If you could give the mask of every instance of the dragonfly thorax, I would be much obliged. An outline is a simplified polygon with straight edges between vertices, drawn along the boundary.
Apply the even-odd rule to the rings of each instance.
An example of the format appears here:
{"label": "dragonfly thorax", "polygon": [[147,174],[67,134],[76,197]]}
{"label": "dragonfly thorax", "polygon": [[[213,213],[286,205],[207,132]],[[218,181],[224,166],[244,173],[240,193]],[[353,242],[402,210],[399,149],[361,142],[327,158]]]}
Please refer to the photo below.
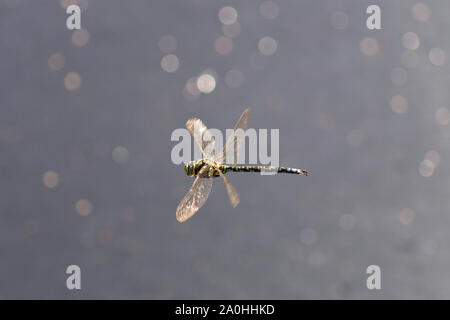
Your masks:
{"label": "dragonfly thorax", "polygon": [[209,159],[202,159],[195,161],[191,161],[186,164],[185,165],[185,171],[188,176],[193,176],[197,175],[204,166],[208,166],[209,170],[203,170],[201,173],[202,177],[219,176],[219,173],[216,171],[220,168],[221,169],[220,165],[214,161]]}

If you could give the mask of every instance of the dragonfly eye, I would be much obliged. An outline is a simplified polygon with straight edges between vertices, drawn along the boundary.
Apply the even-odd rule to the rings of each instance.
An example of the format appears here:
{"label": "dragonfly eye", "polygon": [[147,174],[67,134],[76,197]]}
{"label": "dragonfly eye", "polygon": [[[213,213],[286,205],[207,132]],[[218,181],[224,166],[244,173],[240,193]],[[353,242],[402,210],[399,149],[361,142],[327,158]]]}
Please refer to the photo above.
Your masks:
{"label": "dragonfly eye", "polygon": [[194,173],[194,167],[191,165],[185,165],[185,171],[188,176],[192,176]]}

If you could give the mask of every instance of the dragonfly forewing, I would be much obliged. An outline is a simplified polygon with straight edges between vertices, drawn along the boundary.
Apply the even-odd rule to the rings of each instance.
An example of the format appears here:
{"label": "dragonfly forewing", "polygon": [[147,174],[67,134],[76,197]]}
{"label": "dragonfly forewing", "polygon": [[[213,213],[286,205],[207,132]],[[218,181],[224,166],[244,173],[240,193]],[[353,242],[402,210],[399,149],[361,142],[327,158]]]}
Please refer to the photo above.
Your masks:
{"label": "dragonfly forewing", "polygon": [[215,156],[215,143],[214,138],[204,123],[200,119],[196,118],[190,118],[186,123],[186,127],[189,131],[200,148],[203,154],[206,158],[213,159]]}
{"label": "dragonfly forewing", "polygon": [[[228,165],[236,164],[240,150],[245,139],[244,135],[240,133],[236,130],[241,129],[244,133],[247,129],[249,116],[250,116],[250,110],[248,107],[242,114],[238,120],[235,125],[233,134],[228,140],[224,146],[221,152],[216,156],[215,160],[216,162],[230,164]],[[227,151],[230,153],[232,149],[232,154],[227,155]]]}

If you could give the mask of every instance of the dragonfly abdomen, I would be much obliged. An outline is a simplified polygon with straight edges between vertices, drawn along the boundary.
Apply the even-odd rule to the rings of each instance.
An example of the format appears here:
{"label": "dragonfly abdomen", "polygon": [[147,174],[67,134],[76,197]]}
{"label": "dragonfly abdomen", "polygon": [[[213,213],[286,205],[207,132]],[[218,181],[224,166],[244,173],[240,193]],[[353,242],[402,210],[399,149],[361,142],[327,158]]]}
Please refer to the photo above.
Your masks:
{"label": "dragonfly abdomen", "polygon": [[231,171],[236,172],[261,172],[261,166],[224,166],[225,172]]}
{"label": "dragonfly abdomen", "polygon": [[260,172],[263,170],[274,172],[295,174],[307,175],[306,171],[294,168],[284,167],[279,167],[257,166],[229,166],[223,165],[222,167],[222,171],[223,173],[230,172]]}
{"label": "dragonfly abdomen", "polygon": [[287,167],[278,167],[278,172],[281,173],[287,173],[296,174],[307,175],[307,171],[299,169]]}

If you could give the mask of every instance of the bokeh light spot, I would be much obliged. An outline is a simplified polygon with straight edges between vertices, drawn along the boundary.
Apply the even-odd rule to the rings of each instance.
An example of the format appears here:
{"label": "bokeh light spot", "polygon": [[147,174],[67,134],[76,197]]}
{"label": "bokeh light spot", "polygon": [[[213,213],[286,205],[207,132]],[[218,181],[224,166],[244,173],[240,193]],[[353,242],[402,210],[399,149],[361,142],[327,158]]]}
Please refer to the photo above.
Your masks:
{"label": "bokeh light spot", "polygon": [[347,14],[344,13],[340,11],[335,11],[330,17],[330,23],[333,28],[337,30],[344,30],[347,28],[349,19],[348,18]]}
{"label": "bokeh light spot", "polygon": [[231,25],[237,21],[237,17],[238,15],[237,10],[232,7],[228,6],[221,9],[220,9],[218,14],[220,22],[225,25]]}
{"label": "bokeh light spot", "polygon": [[65,58],[63,54],[59,53],[55,53],[50,56],[48,62],[49,68],[54,71],[58,71],[62,69],[64,66],[65,62]]}
{"label": "bokeh light spot", "polygon": [[426,160],[430,160],[434,165],[434,167],[438,166],[440,161],[440,156],[438,152],[434,150],[431,150],[426,152],[425,157]]}
{"label": "bokeh light spot", "polygon": [[420,44],[420,40],[417,34],[413,32],[407,32],[403,35],[402,39],[402,43],[405,48],[411,50],[415,50],[419,48]]}
{"label": "bokeh light spot", "polygon": [[70,5],[74,4],[79,6],[82,12],[84,12],[88,7],[88,0],[60,0],[60,4],[63,9],[65,9]]}
{"label": "bokeh light spot", "polygon": [[197,86],[197,78],[193,77],[186,82],[186,83],[184,91],[184,95],[185,99],[189,101],[193,101],[197,99],[200,95],[201,93]]}
{"label": "bokeh light spot", "polygon": [[81,29],[79,30],[75,30],[72,34],[72,44],[76,46],[81,47],[85,46],[89,41],[90,37],[90,35],[87,29]]}
{"label": "bokeh light spot", "polygon": [[390,100],[390,104],[391,108],[394,113],[401,114],[406,112],[408,108],[408,104],[406,98],[400,95],[396,95]]}
{"label": "bokeh light spot", "polygon": [[258,43],[258,48],[262,55],[273,55],[277,50],[277,43],[274,38],[268,37],[264,37],[260,39]]}
{"label": "bokeh light spot", "polygon": [[433,175],[435,166],[431,160],[426,159],[422,161],[419,166],[419,173],[424,177],[429,177]]}
{"label": "bokeh light spot", "polygon": [[436,111],[435,116],[436,123],[441,126],[445,126],[448,125],[450,118],[449,110],[447,108],[443,107],[441,108],[440,108]]}
{"label": "bokeh light spot", "polygon": [[8,143],[12,143],[16,142],[20,139],[21,135],[21,131],[19,127],[13,125],[9,125],[4,127],[0,127],[0,140],[1,140]]}
{"label": "bokeh light spot", "polygon": [[414,211],[412,209],[408,208],[405,208],[400,211],[398,218],[401,224],[405,225],[409,225],[413,222],[415,215]]}
{"label": "bokeh light spot", "polygon": [[81,199],[76,202],[75,208],[78,214],[82,216],[88,216],[92,211],[93,207],[90,201],[86,199]]}
{"label": "bokeh light spot", "polygon": [[216,81],[214,77],[210,74],[205,73],[205,74],[200,75],[197,80],[197,87],[200,92],[205,93],[209,93],[213,92],[216,86]]}
{"label": "bokeh light spot", "polygon": [[64,81],[64,85],[66,89],[70,91],[74,91],[78,90],[81,86],[82,82],[81,76],[76,72],[69,72],[65,77]]}
{"label": "bokeh light spot", "polygon": [[279,12],[279,10],[278,6],[275,2],[271,1],[266,1],[262,2],[259,8],[259,13],[260,11],[261,16],[267,19],[274,19],[278,16]]}
{"label": "bokeh light spot", "polygon": [[161,61],[161,66],[163,70],[169,73],[175,72],[179,67],[179,60],[177,56],[173,54],[168,54],[164,56]]}
{"label": "bokeh light spot", "polygon": [[127,162],[129,158],[129,154],[128,149],[122,146],[118,146],[114,148],[112,154],[113,159],[116,163],[123,164]]}
{"label": "bokeh light spot", "polygon": [[56,172],[52,171],[46,171],[43,176],[42,179],[44,186],[48,188],[54,188],[58,186],[59,182],[59,176]]}
{"label": "bokeh light spot", "polygon": [[378,42],[375,38],[367,37],[366,37],[362,39],[360,43],[360,50],[363,54],[368,56],[372,56],[376,55],[379,51],[379,47]]}
{"label": "bokeh light spot", "polygon": [[177,42],[175,37],[171,35],[165,35],[161,37],[158,43],[158,46],[162,53],[171,53],[175,51],[177,46]]}
{"label": "bokeh light spot", "polygon": [[233,42],[230,38],[223,36],[221,36],[215,40],[215,49],[219,54],[223,55],[227,55],[231,53],[233,48]]}
{"label": "bokeh light spot", "polygon": [[432,48],[429,52],[428,56],[431,63],[436,66],[440,66],[444,64],[446,59],[446,56],[444,51],[440,48]]}
{"label": "bokeh light spot", "polygon": [[417,3],[412,7],[412,11],[413,17],[419,21],[424,22],[429,20],[430,16],[431,13],[429,8],[426,4],[422,3]]}

